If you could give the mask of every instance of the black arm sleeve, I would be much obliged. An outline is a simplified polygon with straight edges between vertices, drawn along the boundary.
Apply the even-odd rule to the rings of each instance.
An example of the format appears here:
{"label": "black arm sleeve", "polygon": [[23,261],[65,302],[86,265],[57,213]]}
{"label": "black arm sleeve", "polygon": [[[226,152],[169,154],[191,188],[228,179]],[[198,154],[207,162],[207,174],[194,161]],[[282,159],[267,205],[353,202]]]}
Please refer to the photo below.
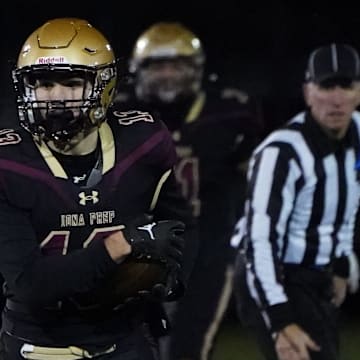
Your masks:
{"label": "black arm sleeve", "polygon": [[11,296],[18,301],[27,303],[34,306],[39,306],[63,299],[73,294],[91,289],[97,281],[113,270],[116,266],[107,252],[103,241],[97,241],[88,247],[71,253],[65,256],[59,255],[42,256],[40,247],[33,230],[27,213],[19,209],[12,207],[2,200],[0,204],[0,272],[6,281],[7,296]]}

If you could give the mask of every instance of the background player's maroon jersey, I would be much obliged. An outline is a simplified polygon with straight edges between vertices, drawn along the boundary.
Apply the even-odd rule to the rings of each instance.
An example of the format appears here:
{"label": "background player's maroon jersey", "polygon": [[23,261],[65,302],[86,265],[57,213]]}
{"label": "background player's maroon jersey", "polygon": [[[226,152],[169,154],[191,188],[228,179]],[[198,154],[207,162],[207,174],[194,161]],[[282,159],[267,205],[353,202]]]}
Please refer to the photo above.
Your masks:
{"label": "background player's maroon jersey", "polygon": [[170,130],[177,150],[178,160],[175,170],[177,179],[181,186],[183,194],[190,202],[194,215],[198,218],[200,239],[198,254],[194,261],[194,266],[185,297],[180,302],[175,319],[172,333],[174,358],[199,358],[208,330],[212,326],[214,319],[218,319],[217,310],[224,286],[227,266],[232,260],[233,250],[228,244],[235,223],[242,211],[246,180],[246,168],[247,160],[263,134],[262,114],[260,104],[246,93],[234,88],[221,89],[213,87],[200,92],[194,97],[168,103],[147,103],[138,101],[131,91],[117,94],[118,105],[123,108],[138,108],[158,114]]}

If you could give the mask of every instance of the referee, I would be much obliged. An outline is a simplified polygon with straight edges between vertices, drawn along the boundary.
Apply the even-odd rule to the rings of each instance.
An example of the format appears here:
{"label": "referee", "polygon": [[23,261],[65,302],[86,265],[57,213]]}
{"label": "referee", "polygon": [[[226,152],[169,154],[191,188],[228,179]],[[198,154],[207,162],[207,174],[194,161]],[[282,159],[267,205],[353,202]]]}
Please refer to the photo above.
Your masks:
{"label": "referee", "polygon": [[261,351],[266,360],[339,360],[339,347],[337,321],[338,308],[343,303],[349,286],[350,260],[352,256],[354,223],[359,200],[360,174],[360,113],[356,112],[360,96],[359,67],[359,55],[353,47],[345,44],[331,44],[314,50],[309,57],[306,78],[303,88],[306,110],[293,117],[287,124],[269,135],[254,151],[248,173],[248,189],[244,217],[238,222],[233,240],[242,242],[236,265],[236,294],[240,320],[254,330]]}

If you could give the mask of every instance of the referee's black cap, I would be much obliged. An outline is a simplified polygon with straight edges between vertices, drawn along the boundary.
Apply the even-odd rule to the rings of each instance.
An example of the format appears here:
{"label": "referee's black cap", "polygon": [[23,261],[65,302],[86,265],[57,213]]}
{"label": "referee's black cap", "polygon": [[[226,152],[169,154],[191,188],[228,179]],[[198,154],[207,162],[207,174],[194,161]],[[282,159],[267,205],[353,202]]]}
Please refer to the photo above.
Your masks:
{"label": "referee's black cap", "polygon": [[309,56],[307,68],[305,75],[305,81],[312,82],[319,84],[330,81],[342,80],[346,80],[351,82],[355,80],[359,80],[360,74],[360,60],[359,55],[356,49],[349,45],[332,43],[332,44],[315,49]]}

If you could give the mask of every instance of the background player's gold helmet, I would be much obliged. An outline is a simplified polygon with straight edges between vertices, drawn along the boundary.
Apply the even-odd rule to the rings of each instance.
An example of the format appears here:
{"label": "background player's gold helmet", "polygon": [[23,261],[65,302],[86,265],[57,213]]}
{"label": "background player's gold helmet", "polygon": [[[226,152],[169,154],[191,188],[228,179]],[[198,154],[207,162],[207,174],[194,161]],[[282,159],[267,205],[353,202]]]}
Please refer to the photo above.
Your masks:
{"label": "background player's gold helmet", "polygon": [[[190,30],[182,24],[178,22],[159,22],[152,25],[139,36],[132,51],[129,67],[131,73],[135,74],[136,90],[140,98],[148,99],[152,97],[156,97],[161,101],[170,102],[180,95],[192,94],[198,92],[201,86],[205,56],[202,43],[198,37]],[[163,62],[177,62],[183,66],[184,70],[181,78],[168,79],[159,79],[152,75],[150,70],[151,64]]]}
{"label": "background player's gold helmet", "polygon": [[[59,18],[48,21],[33,32],[24,43],[19,54],[16,67],[13,71],[13,78],[17,99],[18,111],[21,125],[36,136],[65,141],[87,128],[98,126],[105,120],[106,112],[113,99],[116,83],[116,59],[112,48],[108,41],[101,33],[85,20],[74,18]],[[49,76],[69,76],[74,75],[84,77],[91,85],[91,91],[84,92],[83,98],[76,100],[77,108],[81,110],[81,116],[75,119],[70,115],[71,109],[65,100],[42,102],[37,101],[34,91],[34,80],[44,75]],[[55,123],[50,117],[41,117],[39,109],[43,108],[66,112],[68,121],[64,123],[64,116]]]}
{"label": "background player's gold helmet", "polygon": [[204,64],[204,55],[202,43],[196,35],[182,24],[177,22],[160,22],[153,25],[142,33],[137,40],[133,50],[130,70],[136,71],[139,65],[149,60],[159,58],[172,58],[181,56],[193,58],[196,63],[200,65]]}

